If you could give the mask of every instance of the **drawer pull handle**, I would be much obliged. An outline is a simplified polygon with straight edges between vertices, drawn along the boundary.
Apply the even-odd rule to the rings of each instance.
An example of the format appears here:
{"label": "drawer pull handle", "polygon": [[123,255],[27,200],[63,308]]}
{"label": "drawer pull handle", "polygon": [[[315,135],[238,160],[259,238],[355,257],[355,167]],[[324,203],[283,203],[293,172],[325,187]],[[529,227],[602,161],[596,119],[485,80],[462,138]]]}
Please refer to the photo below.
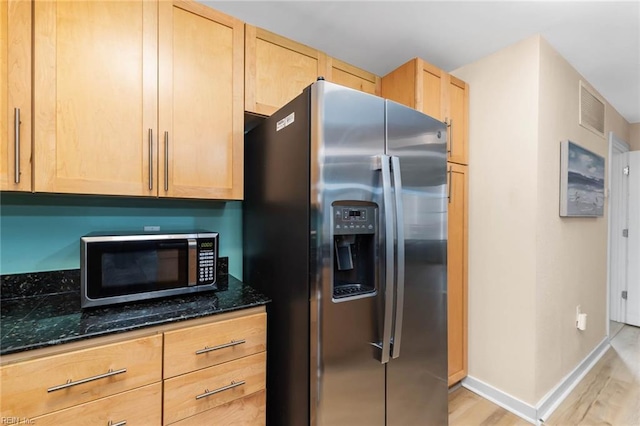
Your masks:
{"label": "drawer pull handle", "polygon": [[126,422],[128,421],[125,420],[115,423],[113,421],[109,421],[108,424],[108,426],[124,426],[128,423]]}
{"label": "drawer pull handle", "polygon": [[239,381],[239,382],[232,381],[229,385],[210,391],[207,389],[205,389],[205,393],[196,396],[196,400],[198,400],[218,393],[237,387],[245,384],[247,382],[243,381]]}
{"label": "drawer pull handle", "polygon": [[239,340],[232,340],[231,342],[211,347],[208,347],[208,346],[203,349],[196,351],[196,355],[198,355],[217,350],[242,344],[246,343],[246,339],[243,339]]}
{"label": "drawer pull handle", "polygon": [[101,379],[113,376],[127,372],[126,368],[122,369],[116,370],[111,369],[106,373],[87,378],[79,380],[74,382],[69,379],[65,384],[55,386],[47,389],[48,393],[68,388],[73,386],[82,384]]}

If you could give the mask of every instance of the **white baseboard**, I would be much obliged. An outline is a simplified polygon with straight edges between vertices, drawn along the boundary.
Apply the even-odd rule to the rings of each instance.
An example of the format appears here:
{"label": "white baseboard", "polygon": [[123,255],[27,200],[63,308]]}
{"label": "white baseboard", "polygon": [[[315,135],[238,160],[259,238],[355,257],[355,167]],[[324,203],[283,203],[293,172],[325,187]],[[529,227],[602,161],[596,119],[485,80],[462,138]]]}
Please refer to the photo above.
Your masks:
{"label": "white baseboard", "polygon": [[462,386],[483,397],[529,422],[537,425],[536,418],[537,411],[535,407],[516,398],[488,384],[468,375],[462,382]]}
{"label": "white baseboard", "polygon": [[462,386],[491,401],[527,421],[536,425],[542,424],[562,402],[611,346],[609,338],[605,337],[601,343],[570,373],[566,376],[534,406],[524,402],[482,381],[471,376],[467,376],[462,382]]}
{"label": "white baseboard", "polygon": [[560,381],[556,387],[549,391],[537,404],[537,418],[545,422],[555,410],[566,398],[570,393],[606,352],[611,346],[609,338],[605,337],[597,347],[571,372]]}

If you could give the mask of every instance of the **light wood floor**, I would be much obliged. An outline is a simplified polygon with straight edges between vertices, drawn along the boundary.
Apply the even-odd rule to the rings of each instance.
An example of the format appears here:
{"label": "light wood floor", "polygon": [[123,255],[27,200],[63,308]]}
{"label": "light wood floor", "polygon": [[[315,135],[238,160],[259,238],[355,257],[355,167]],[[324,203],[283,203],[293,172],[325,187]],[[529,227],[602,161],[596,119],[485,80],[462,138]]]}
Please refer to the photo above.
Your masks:
{"label": "light wood floor", "polygon": [[[640,426],[640,328],[626,325],[612,338],[612,346],[544,424],[556,426],[593,425]],[[498,426],[528,425],[529,423],[485,399],[464,388],[460,388],[450,393],[449,400],[449,426]]]}

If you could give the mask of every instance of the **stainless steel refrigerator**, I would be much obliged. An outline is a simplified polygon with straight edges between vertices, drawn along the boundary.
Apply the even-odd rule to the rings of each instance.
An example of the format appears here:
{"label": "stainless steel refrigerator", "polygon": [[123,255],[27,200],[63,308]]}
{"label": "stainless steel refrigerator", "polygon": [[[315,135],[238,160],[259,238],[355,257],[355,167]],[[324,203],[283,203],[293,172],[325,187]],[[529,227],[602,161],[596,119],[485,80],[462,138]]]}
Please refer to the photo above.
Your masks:
{"label": "stainless steel refrigerator", "polygon": [[446,425],[448,421],[446,283],[447,219],[446,124],[394,102],[321,80],[307,87],[304,92],[245,135],[245,197],[243,205],[243,278],[273,299],[268,306],[267,381],[267,417],[269,425],[376,426]]}

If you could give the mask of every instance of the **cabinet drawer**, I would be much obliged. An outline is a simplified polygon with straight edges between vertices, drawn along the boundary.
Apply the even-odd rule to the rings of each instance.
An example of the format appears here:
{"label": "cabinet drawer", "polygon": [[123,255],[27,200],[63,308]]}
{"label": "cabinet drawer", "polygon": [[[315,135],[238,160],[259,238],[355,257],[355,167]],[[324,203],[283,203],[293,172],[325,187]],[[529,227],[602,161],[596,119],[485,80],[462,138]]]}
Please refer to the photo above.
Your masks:
{"label": "cabinet drawer", "polygon": [[80,426],[87,425],[99,425],[118,424],[124,422],[128,425],[160,425],[162,411],[161,404],[162,400],[161,395],[162,389],[161,382],[140,388],[121,393],[42,416],[33,419],[34,423],[40,426],[76,425]]}
{"label": "cabinet drawer", "polygon": [[203,425],[220,426],[264,426],[266,423],[266,391],[263,390],[247,396],[214,408],[172,424],[172,426],[199,426]]}
{"label": "cabinet drawer", "polygon": [[164,409],[164,424],[169,424],[241,398],[261,390],[265,389],[266,371],[266,352],[260,353],[176,377],[164,381],[163,405]]}
{"label": "cabinet drawer", "polygon": [[34,417],[156,382],[161,381],[162,351],[162,335],[155,335],[117,343],[7,365],[0,368],[0,379],[2,383],[2,396],[0,404],[0,411],[3,417]]}
{"label": "cabinet drawer", "polygon": [[266,313],[261,313],[188,328],[165,333],[164,360],[164,379],[225,362],[242,357],[264,351],[266,347]]}

